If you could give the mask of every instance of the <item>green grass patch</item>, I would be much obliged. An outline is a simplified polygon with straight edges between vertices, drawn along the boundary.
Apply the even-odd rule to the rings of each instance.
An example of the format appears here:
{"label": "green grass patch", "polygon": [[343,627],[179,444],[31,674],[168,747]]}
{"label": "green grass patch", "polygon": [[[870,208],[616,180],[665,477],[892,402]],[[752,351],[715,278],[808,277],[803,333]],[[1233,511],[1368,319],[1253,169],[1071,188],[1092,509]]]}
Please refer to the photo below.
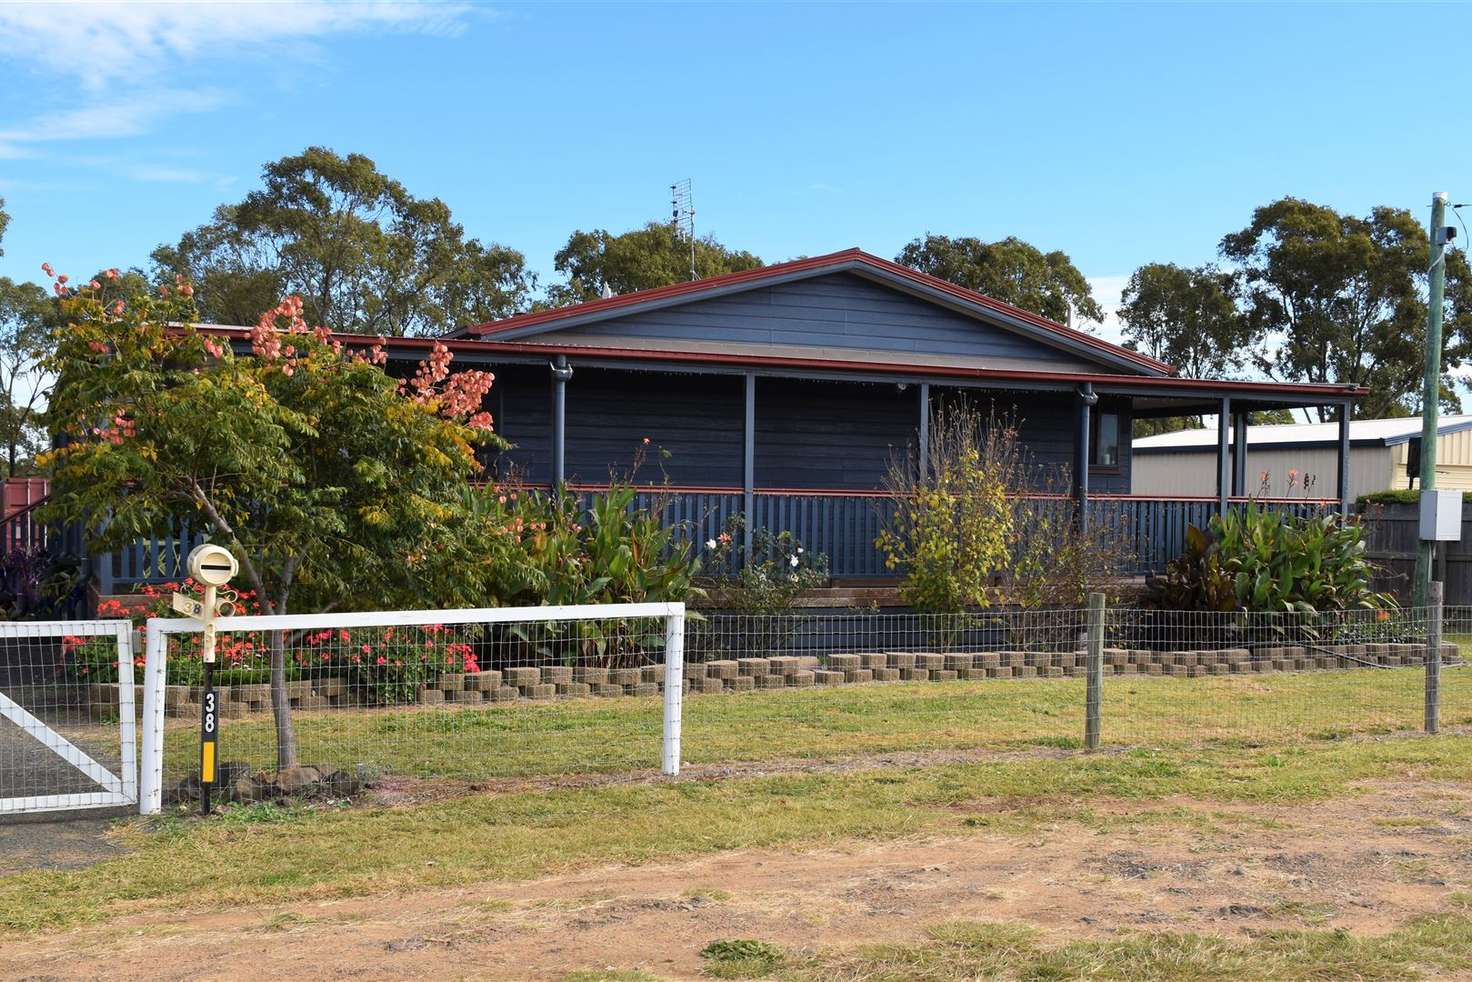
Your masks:
{"label": "green grass patch", "polygon": [[1271,905],[1267,911],[1270,915],[1288,918],[1294,918],[1308,924],[1320,924],[1329,920],[1337,910],[1333,905],[1325,902],[1311,902],[1288,899],[1282,899]]}
{"label": "green grass patch", "polygon": [[640,970],[595,969],[575,971],[562,976],[562,982],[659,982],[659,977]]}
{"label": "green grass patch", "polygon": [[[695,764],[845,756],[900,751],[1067,749],[1079,748],[1084,725],[1084,684],[1081,679],[881,684],[689,697],[683,713],[683,759]],[[455,709],[345,710],[300,712],[295,716],[302,761],[343,766],[365,765],[384,773],[471,780],[615,772],[658,766],[663,713],[660,699],[624,697]],[[1103,730],[1105,745],[1198,746],[1208,744],[1284,743],[1417,729],[1423,718],[1424,674],[1417,668],[1180,678],[1110,676],[1104,682]],[[268,716],[223,721],[220,758],[266,766],[274,762],[274,728]],[[1472,724],[1472,669],[1447,669],[1443,674],[1443,727]],[[166,773],[176,779],[198,768],[198,733],[194,720],[170,725],[166,739]]]}
{"label": "green grass patch", "polygon": [[1414,775],[1423,780],[1472,781],[1472,736],[1448,736],[1432,739],[1360,741],[1245,752],[1229,748],[1189,751],[1139,750],[1110,754],[1028,757],[931,767],[788,775],[720,781],[620,785],[498,795],[472,795],[406,808],[305,809],[289,811],[283,821],[176,819],[126,822],[118,832],[129,853],[80,870],[35,870],[0,877],[0,929],[25,930],[98,921],[129,910],[235,906],[524,878],[608,863],[639,863],[751,847],[820,847],[860,839],[888,839],[915,834],[966,834],[965,818],[1026,798],[1035,822],[1071,819],[1097,797],[1147,802],[1181,794],[1202,801],[1298,802],[1351,793],[1361,781]]}
{"label": "green grass patch", "polygon": [[1435,915],[1415,919],[1383,937],[1358,937],[1341,930],[1300,930],[1267,932],[1243,941],[1196,933],[1142,932],[1114,938],[1048,945],[1037,931],[1019,925],[961,922],[936,925],[920,943],[866,946],[852,951],[812,956],[769,974],[788,979],[858,980],[925,980],[929,982],[966,982],[977,979],[1006,978],[1030,981],[1073,979],[1269,982],[1273,980],[1393,980],[1419,978],[1427,967],[1457,973],[1472,967],[1472,918],[1460,915]]}
{"label": "green grass patch", "polygon": [[1411,816],[1395,816],[1389,817],[1376,818],[1374,822],[1377,826],[1388,828],[1404,828],[1433,829],[1442,827],[1438,820],[1428,818]]}
{"label": "green grass patch", "polygon": [[779,967],[784,960],[783,952],[779,947],[770,943],[752,939],[721,939],[710,942],[699,953],[706,963],[706,973],[712,977],[726,979],[741,979],[758,978],[769,975]]}

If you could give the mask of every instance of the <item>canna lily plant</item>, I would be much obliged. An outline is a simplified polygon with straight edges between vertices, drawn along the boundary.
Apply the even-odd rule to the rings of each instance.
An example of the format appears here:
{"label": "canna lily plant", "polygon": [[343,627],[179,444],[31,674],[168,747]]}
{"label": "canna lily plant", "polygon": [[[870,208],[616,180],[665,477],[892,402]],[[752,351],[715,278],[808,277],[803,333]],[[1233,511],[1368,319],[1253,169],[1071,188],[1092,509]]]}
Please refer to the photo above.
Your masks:
{"label": "canna lily plant", "polygon": [[1190,526],[1183,555],[1171,563],[1164,581],[1156,584],[1156,603],[1166,609],[1230,612],[1297,613],[1382,609],[1396,606],[1392,597],[1373,588],[1375,568],[1367,557],[1363,530],[1359,524],[1334,515],[1301,517],[1274,511],[1252,501],[1243,509],[1212,517],[1209,531]]}

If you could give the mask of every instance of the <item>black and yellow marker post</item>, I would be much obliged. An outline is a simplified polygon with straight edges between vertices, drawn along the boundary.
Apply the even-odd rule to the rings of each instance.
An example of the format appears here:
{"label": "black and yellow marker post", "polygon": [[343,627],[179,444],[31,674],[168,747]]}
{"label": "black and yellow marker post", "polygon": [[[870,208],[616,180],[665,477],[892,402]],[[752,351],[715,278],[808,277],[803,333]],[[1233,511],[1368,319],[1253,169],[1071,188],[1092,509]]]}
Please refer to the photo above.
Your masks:
{"label": "black and yellow marker post", "polygon": [[212,804],[211,797],[217,774],[217,748],[218,726],[217,698],[212,682],[213,664],[207,661],[203,667],[203,687],[201,734],[201,762],[200,777],[202,814],[210,815]]}
{"label": "black and yellow marker post", "polygon": [[[176,591],[172,598],[172,609],[202,623],[201,660],[203,664],[203,689],[201,731],[200,781],[202,814],[208,815],[211,810],[211,793],[217,779],[218,763],[217,747],[219,718],[218,697],[213,686],[213,670],[216,648],[216,618],[221,612],[221,605],[217,603],[217,591],[226,585],[238,570],[238,563],[227,550],[215,544],[205,543],[192,548],[187,560],[190,575],[204,587],[202,601]],[[234,611],[233,594],[227,593],[226,609]]]}

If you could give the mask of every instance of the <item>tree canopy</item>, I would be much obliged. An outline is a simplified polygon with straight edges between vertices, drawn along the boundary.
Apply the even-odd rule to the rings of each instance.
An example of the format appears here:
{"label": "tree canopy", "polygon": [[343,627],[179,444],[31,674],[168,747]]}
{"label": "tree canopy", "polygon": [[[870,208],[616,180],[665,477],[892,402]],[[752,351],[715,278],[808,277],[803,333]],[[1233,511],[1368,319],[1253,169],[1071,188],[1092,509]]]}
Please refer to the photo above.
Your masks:
{"label": "tree canopy", "polygon": [[178,275],[195,285],[200,315],[207,322],[248,326],[283,295],[300,295],[306,320],[337,331],[391,335],[434,335],[524,310],[536,282],[519,251],[467,237],[442,200],[414,198],[403,185],[380,172],[369,157],[314,147],[264,166],[262,189],[250,193],[239,203],[220,207],[208,223],[153,251],[155,279],[166,286]]}
{"label": "tree canopy", "polygon": [[1013,236],[990,244],[974,237],[952,237],[929,234],[909,242],[896,257],[896,262],[1022,308],[1065,325],[1077,319],[1101,322],[1105,313],[1095,299],[1087,280],[1064,252],[1056,251],[1046,253]]}
{"label": "tree canopy", "polygon": [[[666,223],[651,222],[644,227],[617,234],[601,229],[574,231],[555,256],[555,269],[566,277],[566,282],[549,287],[546,304],[555,308],[598,298],[606,286],[615,293],[624,294],[690,280],[690,241],[677,235],[673,227]],[[760,267],[763,261],[750,252],[728,248],[709,235],[695,240],[695,269],[698,279]]]}
{"label": "tree canopy", "polygon": [[[44,289],[30,282],[17,282],[8,277],[0,277],[0,444],[3,448],[5,477],[29,470],[35,453],[43,446],[44,434],[40,425],[40,409],[45,405],[49,380],[40,368],[40,362],[47,348],[49,320],[54,310],[52,301]],[[4,199],[0,197],[0,247],[10,218],[4,209]]]}
{"label": "tree canopy", "polygon": [[1247,323],[1235,304],[1236,285],[1234,277],[1211,266],[1184,268],[1174,264],[1152,263],[1135,270],[1122,292],[1118,315],[1122,323],[1126,345],[1177,368],[1189,378],[1225,379],[1242,366],[1242,347],[1247,341]]}
{"label": "tree canopy", "polygon": [[[1223,238],[1220,253],[1240,268],[1243,312],[1257,346],[1252,361],[1262,372],[1277,380],[1364,385],[1371,393],[1356,405],[1357,416],[1372,418],[1418,412],[1425,351],[1426,272],[1431,250],[1425,229],[1407,210],[1378,206],[1366,217],[1343,215],[1328,207],[1288,196],[1255,210],[1250,225]],[[1472,275],[1462,252],[1448,250],[1442,397],[1444,407],[1457,412],[1461,404],[1449,374],[1472,354]]]}
{"label": "tree canopy", "polygon": [[10,477],[27,470],[45,440],[39,413],[46,402],[49,380],[39,366],[49,346],[49,325],[54,309],[52,300],[41,287],[29,282],[16,282],[7,277],[0,277],[0,443],[3,447],[5,474]]}
{"label": "tree canopy", "polygon": [[[101,283],[76,290],[58,283],[62,316],[49,366],[59,379],[46,415],[60,448],[46,455],[54,473],[47,520],[80,523],[90,549],[107,550],[171,531],[179,521],[232,548],[265,613],[330,609],[351,602],[385,609],[406,603],[469,606],[477,599],[469,568],[440,562],[465,482],[479,469],[473,449],[484,442],[501,446],[481,405],[493,378],[481,371],[450,373],[450,352],[439,343],[411,380],[396,381],[380,368],[386,357],[380,345],[349,352],[323,328],[308,329],[300,300],[292,297],[262,314],[251,334],[252,355],[236,357],[227,341],[197,329],[190,284],[115,300]],[[272,640],[271,679],[280,765],[295,763],[295,750],[285,690],[282,640]]]}

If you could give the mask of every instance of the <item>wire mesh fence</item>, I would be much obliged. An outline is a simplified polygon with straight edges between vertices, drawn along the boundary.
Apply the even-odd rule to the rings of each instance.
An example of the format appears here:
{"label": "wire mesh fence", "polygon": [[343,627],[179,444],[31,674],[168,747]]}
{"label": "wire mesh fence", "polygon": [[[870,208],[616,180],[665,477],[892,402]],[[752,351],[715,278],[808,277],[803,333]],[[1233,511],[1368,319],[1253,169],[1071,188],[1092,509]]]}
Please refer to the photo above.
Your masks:
{"label": "wire mesh fence", "polygon": [[[760,617],[716,614],[690,627],[687,657],[708,662],[707,672],[734,675],[720,691],[784,689],[788,698],[756,708],[692,704],[687,710],[687,757],[730,751],[735,739],[720,732],[707,736],[705,722],[748,728],[755,718],[785,727],[784,744],[800,757],[860,749],[875,751],[1083,746],[1088,716],[1089,610],[996,610],[954,615],[855,613]],[[1111,607],[1097,618],[1101,692],[1094,710],[1102,746],[1289,742],[1421,728],[1424,718],[1428,609],[1278,614],[1202,613]],[[1447,637],[1442,646],[1442,725],[1472,725],[1471,676],[1461,646],[1472,641],[1472,609],[1448,611]],[[845,687],[842,693],[797,694],[808,687]],[[895,683],[890,687],[849,688],[857,683]]]}
{"label": "wire mesh fence", "polygon": [[[1185,613],[1114,607],[1106,610],[989,610],[954,616],[864,612],[761,616],[709,614],[687,621],[682,679],[683,760],[696,765],[795,758],[1085,746],[1090,647],[1098,652],[1103,689],[1095,705],[1102,746],[1284,743],[1418,729],[1423,723],[1428,609],[1271,615]],[[272,641],[283,646],[287,671],[283,686],[302,762],[373,778],[389,775],[476,780],[649,770],[659,758],[666,673],[662,618],[610,618],[585,622],[445,623],[305,628],[271,637],[259,631],[221,635],[221,759],[248,771],[276,766],[278,737],[266,667]],[[180,677],[167,689],[167,779],[184,782],[196,767],[199,685]],[[1472,609],[1449,611],[1442,657],[1443,725],[1472,724],[1471,682],[1458,637],[1472,638]],[[174,638],[170,664],[195,665],[189,635]]]}
{"label": "wire mesh fence", "polygon": [[1013,611],[948,615],[864,612],[767,616],[711,614],[687,625],[686,672],[697,692],[724,694],[728,698],[692,699],[685,709],[685,757],[694,764],[782,757],[812,758],[868,753],[918,753],[1046,745],[1079,746],[1083,723],[1084,664],[1080,656],[1087,612],[1077,610]]}
{"label": "wire mesh fence", "polygon": [[1443,654],[1439,675],[1439,691],[1440,721],[1443,726],[1452,728],[1472,726],[1472,606],[1446,606],[1442,617],[1441,648]]}
{"label": "wire mesh fence", "polygon": [[[1447,731],[1472,726],[1472,608],[1417,608],[1325,614],[1206,614],[1138,609],[988,610],[946,616],[860,611],[758,616],[709,613],[684,620],[676,686],[669,685],[672,621],[661,604],[651,611],[559,616],[455,611],[226,619],[213,678],[219,713],[220,791],[248,796],[272,792],[258,781],[290,760],[317,768],[330,790],[395,776],[472,782],[651,770],[664,763],[671,697],[683,736],[682,760],[694,765],[911,754],[934,760],[975,751],[1137,746],[1278,745],[1421,729],[1425,721],[1428,641],[1440,626],[1440,726]],[[0,714],[0,801],[54,796],[57,801],[114,803],[126,773],[133,686],[118,679],[134,663],[127,621],[93,621],[63,629],[0,624],[0,690],[11,709]],[[156,785],[172,796],[190,796],[199,765],[203,673],[197,623],[154,620],[165,626],[150,647],[151,698],[142,722],[157,718],[161,739]],[[1097,661],[1099,691],[1090,701],[1090,661]],[[272,684],[272,652],[279,652],[280,675]],[[1091,715],[1098,743],[1087,737]]]}
{"label": "wire mesh fence", "polygon": [[136,743],[131,626],[121,622],[0,622],[0,814],[73,808],[120,806],[136,801]]}
{"label": "wire mesh fence", "polygon": [[[658,766],[661,760],[668,616],[659,613],[563,619],[549,610],[546,618],[487,621],[473,612],[449,611],[406,618],[404,614],[297,617],[287,629],[269,629],[282,618],[237,618],[223,623],[261,622],[263,629],[222,631],[217,638],[218,661],[211,678],[221,721],[217,750],[225,794],[237,780],[247,788],[254,773],[291,764],[315,767],[329,788],[395,775],[466,780],[620,770]],[[163,786],[187,796],[198,767],[198,730],[205,683],[199,635],[178,621],[164,639],[168,679],[163,691]],[[272,683],[273,654],[281,669]]]}
{"label": "wire mesh fence", "polygon": [[[1106,617],[1104,727],[1106,742],[1133,744],[1172,744],[1213,742],[1280,743],[1419,729],[1425,714],[1425,666],[1432,608],[1407,608],[1328,613],[1211,614],[1113,609]],[[1448,673],[1464,673],[1460,650],[1454,643],[1443,646],[1442,659]]]}

